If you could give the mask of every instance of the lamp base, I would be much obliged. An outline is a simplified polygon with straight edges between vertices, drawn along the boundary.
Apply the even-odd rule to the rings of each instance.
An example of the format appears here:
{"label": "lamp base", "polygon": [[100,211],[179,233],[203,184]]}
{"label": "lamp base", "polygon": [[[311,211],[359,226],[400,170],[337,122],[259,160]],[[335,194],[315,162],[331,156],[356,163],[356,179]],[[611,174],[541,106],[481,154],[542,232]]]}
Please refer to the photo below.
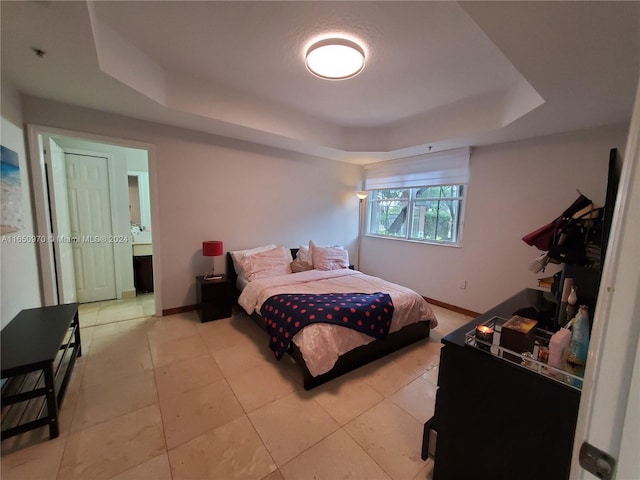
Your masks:
{"label": "lamp base", "polygon": [[203,278],[205,280],[218,280],[223,278],[223,275],[221,274],[215,274],[214,272],[210,272],[210,273],[204,275]]}

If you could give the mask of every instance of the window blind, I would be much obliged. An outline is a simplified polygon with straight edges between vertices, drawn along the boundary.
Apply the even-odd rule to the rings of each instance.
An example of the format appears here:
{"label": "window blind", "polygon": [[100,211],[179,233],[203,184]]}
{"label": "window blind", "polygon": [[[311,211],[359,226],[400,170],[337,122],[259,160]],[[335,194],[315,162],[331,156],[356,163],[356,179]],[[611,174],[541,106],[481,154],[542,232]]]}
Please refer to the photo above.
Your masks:
{"label": "window blind", "polygon": [[469,180],[469,163],[471,147],[462,148],[383,162],[365,166],[365,190],[372,190],[398,188],[409,188],[427,186],[452,185],[467,184]]}

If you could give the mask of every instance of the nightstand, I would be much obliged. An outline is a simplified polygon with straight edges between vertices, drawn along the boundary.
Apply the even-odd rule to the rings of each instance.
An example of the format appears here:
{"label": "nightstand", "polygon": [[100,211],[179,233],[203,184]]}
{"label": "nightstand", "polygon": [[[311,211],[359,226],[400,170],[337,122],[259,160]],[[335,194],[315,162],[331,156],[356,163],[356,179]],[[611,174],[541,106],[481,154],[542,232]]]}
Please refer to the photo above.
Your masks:
{"label": "nightstand", "polygon": [[218,279],[204,280],[203,276],[196,277],[196,291],[198,308],[198,312],[201,322],[205,322],[230,317],[232,310],[232,293],[231,284],[226,275]]}

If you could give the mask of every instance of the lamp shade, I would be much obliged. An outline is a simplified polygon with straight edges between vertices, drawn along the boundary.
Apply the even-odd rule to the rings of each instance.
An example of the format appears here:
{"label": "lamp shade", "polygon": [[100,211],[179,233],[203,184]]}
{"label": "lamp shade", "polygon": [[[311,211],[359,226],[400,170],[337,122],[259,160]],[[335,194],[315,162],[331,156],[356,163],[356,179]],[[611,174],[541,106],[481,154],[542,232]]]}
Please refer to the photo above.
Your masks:
{"label": "lamp shade", "polygon": [[204,241],[202,245],[203,256],[219,256],[223,255],[223,241]]}

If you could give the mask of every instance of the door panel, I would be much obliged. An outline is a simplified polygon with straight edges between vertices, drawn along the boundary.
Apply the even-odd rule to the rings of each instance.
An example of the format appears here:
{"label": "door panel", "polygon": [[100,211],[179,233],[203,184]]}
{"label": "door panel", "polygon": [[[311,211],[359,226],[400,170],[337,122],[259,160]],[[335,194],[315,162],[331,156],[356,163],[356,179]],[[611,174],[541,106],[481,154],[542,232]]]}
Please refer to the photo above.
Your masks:
{"label": "door panel", "polygon": [[73,235],[77,240],[73,245],[76,270],[76,281],[78,302],[88,302],[112,299],[116,298],[116,289],[113,244],[109,241],[112,231],[108,169],[108,158],[75,154],[66,154],[67,168],[67,179],[71,229]]}
{"label": "door panel", "polygon": [[49,184],[54,255],[56,259],[55,266],[59,304],[77,302],[72,242],[71,226],[66,175],[66,162],[64,151],[50,138],[45,152],[45,156],[51,177]]}

